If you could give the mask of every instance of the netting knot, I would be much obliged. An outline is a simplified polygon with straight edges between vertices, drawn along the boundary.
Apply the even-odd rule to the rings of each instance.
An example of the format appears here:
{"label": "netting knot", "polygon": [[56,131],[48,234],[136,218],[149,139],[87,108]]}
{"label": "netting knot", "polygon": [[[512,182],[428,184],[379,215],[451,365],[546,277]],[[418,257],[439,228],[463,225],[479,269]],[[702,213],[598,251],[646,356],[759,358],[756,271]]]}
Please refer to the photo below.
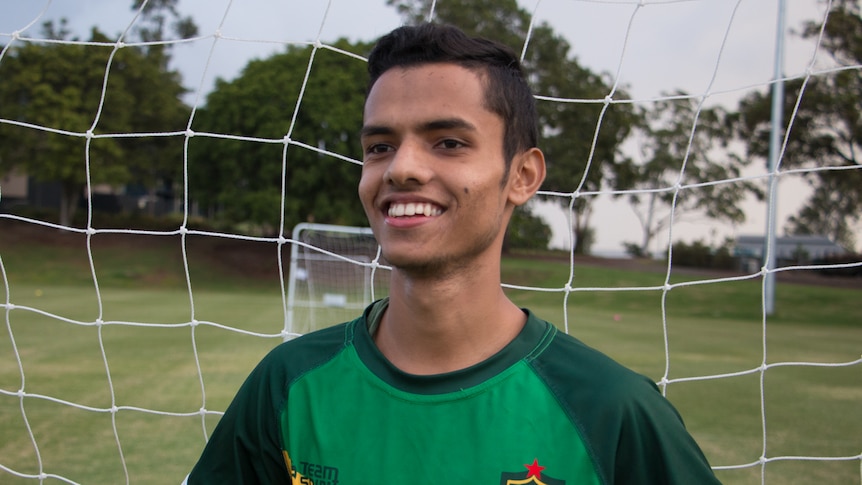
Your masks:
{"label": "netting knot", "polygon": [[185,135],[186,137],[190,138],[195,136],[197,134],[190,128],[186,130]]}

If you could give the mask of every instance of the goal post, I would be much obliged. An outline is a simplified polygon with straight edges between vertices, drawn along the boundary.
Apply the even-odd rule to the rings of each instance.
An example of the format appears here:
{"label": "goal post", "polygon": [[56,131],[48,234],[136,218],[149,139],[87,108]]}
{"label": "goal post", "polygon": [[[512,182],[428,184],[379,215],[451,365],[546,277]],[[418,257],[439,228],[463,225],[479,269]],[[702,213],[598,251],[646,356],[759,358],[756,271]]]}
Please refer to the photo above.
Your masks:
{"label": "goal post", "polygon": [[371,302],[384,296],[388,291],[386,266],[380,266],[380,255],[379,246],[370,228],[312,223],[300,223],[293,228],[287,290],[286,337],[291,338],[319,328],[344,321],[353,317]]}

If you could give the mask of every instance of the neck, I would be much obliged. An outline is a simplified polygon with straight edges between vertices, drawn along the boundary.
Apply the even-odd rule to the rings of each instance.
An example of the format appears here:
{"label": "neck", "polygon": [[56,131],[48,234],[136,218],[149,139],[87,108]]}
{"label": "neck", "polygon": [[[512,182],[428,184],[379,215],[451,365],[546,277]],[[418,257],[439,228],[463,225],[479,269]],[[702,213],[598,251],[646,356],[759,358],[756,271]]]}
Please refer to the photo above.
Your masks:
{"label": "neck", "polygon": [[374,338],[381,351],[395,366],[408,373],[429,375],[455,371],[478,363],[490,357],[514,339],[523,327],[527,317],[505,294],[500,285],[500,269],[498,261],[483,268],[474,266],[469,269],[440,277],[435,277],[394,269],[391,278],[389,306],[383,316]]}

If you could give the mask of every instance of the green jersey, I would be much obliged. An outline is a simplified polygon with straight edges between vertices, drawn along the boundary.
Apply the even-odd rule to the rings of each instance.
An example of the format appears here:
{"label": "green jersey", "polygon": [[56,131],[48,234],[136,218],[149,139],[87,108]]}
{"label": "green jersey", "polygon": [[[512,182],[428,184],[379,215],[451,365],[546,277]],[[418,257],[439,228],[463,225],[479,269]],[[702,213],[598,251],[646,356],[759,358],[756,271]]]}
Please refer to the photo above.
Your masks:
{"label": "green jersey", "polygon": [[629,370],[527,311],[527,323],[516,339],[491,358],[470,368],[446,374],[425,376],[407,374],[392,365],[375,346],[369,327],[374,327],[387,303],[385,299],[372,305],[354,321],[309,334],[278,346],[253,370],[217,426],[200,459],[187,480],[189,484],[233,484],[268,483],[328,485],[383,484],[580,484],[703,484],[718,483],[699,448],[684,427],[681,418],[651,380]]}

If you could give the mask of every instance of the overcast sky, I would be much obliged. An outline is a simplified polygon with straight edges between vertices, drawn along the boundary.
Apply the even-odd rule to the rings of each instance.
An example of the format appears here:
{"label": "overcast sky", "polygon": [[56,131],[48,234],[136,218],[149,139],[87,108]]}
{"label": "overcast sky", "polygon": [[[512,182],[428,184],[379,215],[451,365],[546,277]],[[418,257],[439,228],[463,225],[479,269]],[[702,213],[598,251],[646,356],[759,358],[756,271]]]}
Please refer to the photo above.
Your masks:
{"label": "overcast sky", "polygon": [[[736,99],[758,85],[761,89],[773,78],[778,0],[521,0],[519,4],[567,38],[580,62],[594,71],[608,72],[637,99],[646,100],[677,89],[700,94],[708,91],[714,95],[713,101],[733,106]],[[354,40],[372,40],[401,24],[397,14],[380,0],[179,0],[181,13],[191,15],[200,28],[201,40],[174,48],[174,64],[183,74],[186,87],[209,91],[216,77],[232,79],[249,60],[282,50],[285,42],[333,41],[341,36]],[[67,17],[71,31],[85,40],[94,24],[109,36],[122,33],[134,19],[130,0],[0,0],[0,43],[7,44],[10,34],[32,25],[23,35],[38,37],[42,21]],[[605,198],[597,206],[593,221],[597,229],[597,249],[619,252],[622,241],[639,241],[640,227],[630,208]],[[673,234],[708,240],[734,234],[763,233],[766,206],[752,203],[748,211],[749,222],[738,228],[721,227],[717,232],[713,222],[682,221]],[[814,53],[811,45],[787,35],[784,71],[788,77],[804,73]],[[798,29],[804,19],[821,19],[824,6],[816,0],[786,0],[786,22],[788,29]],[[803,201],[798,188],[786,189],[782,184],[779,216],[782,220]],[[560,213],[545,211],[558,226],[562,222]],[[555,227],[555,244],[562,244],[563,231]]]}

